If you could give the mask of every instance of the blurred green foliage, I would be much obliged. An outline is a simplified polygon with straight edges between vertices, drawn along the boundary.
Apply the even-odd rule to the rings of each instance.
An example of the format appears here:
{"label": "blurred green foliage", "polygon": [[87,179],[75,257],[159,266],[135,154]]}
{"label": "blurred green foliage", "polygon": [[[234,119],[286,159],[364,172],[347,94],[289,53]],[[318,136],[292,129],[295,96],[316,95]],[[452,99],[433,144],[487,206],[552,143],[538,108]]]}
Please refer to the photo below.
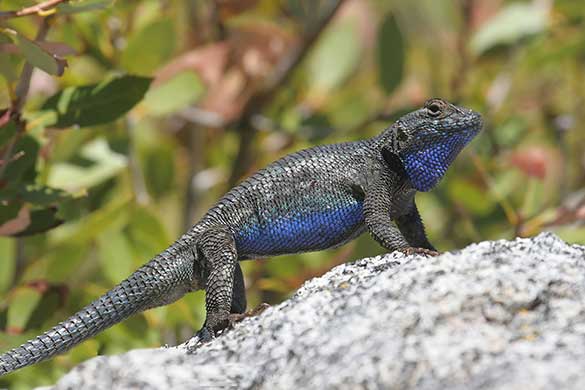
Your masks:
{"label": "blurred green foliage", "polygon": [[[9,349],[57,323],[99,296],[173,241],[205,212],[233,183],[284,154],[316,144],[359,139],[375,135],[403,113],[417,107],[428,97],[440,96],[483,112],[486,120],[485,131],[460,155],[436,190],[416,196],[432,242],[443,251],[481,240],[530,236],[549,229],[571,242],[585,243],[585,109],[585,3],[571,0],[545,1],[410,1],[346,0],[328,24],[321,17],[336,1],[282,0],[64,1],[51,11],[15,18],[1,13],[41,3],[36,1],[3,0],[0,10],[0,204],[0,342],[0,350]],[[174,304],[138,315],[82,344],[66,354],[0,379],[0,387],[23,388],[52,383],[72,366],[92,356],[181,342],[200,326],[204,317],[203,294],[192,294]],[[277,304],[308,279],[342,262],[383,252],[367,235],[340,249],[243,263],[250,308],[263,301]],[[273,77],[289,64],[285,77]]]}

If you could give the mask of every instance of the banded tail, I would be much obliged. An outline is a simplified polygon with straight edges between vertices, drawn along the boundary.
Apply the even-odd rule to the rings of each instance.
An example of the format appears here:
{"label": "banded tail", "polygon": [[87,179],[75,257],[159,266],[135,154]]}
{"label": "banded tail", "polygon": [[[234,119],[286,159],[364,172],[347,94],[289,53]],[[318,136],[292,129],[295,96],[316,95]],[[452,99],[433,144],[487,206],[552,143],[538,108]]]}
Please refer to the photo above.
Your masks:
{"label": "banded tail", "polygon": [[0,356],[0,376],[49,358],[67,350],[102,331],[134,314],[147,309],[171,302],[179,298],[191,289],[193,272],[192,256],[182,256],[177,249],[178,245],[173,245],[165,251],[140,268],[118,285],[72,316],[54,327],[48,331],[5,353]]}

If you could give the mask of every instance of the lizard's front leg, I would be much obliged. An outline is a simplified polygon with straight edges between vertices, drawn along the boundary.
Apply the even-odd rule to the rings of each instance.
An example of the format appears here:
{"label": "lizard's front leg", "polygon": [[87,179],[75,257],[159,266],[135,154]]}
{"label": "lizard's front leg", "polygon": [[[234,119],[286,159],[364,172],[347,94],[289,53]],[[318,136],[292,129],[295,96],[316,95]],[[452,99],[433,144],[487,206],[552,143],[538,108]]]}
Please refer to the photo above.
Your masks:
{"label": "lizard's front leg", "polygon": [[[396,217],[397,227],[392,219],[392,215],[401,214],[396,210],[398,206],[394,202],[394,194],[400,184],[400,179],[397,174],[391,172],[379,171],[374,177],[370,178],[364,201],[364,216],[366,225],[372,237],[384,247],[390,251],[400,250],[406,253],[421,253],[433,255],[432,248],[424,235],[424,229],[422,233],[424,240],[420,238],[420,232],[418,228],[423,226],[421,222],[420,224],[414,223],[414,227],[408,220],[409,213],[404,214],[404,216]],[[414,207],[417,217],[418,213]],[[408,203],[407,207],[412,206]]]}
{"label": "lizard's front leg", "polygon": [[202,328],[198,333],[199,339],[204,342],[213,338],[217,332],[229,326],[229,316],[232,309],[238,311],[245,310],[245,297],[242,303],[241,296],[243,292],[243,279],[240,271],[238,275],[239,279],[236,283],[238,287],[237,298],[233,303],[234,291],[234,276],[237,265],[237,252],[233,236],[228,230],[222,227],[211,227],[202,234],[198,243],[198,251],[203,257],[201,261],[206,270],[205,290],[206,294],[206,319]]}
{"label": "lizard's front leg", "polygon": [[395,221],[400,231],[406,239],[411,247],[411,253],[419,253],[434,256],[438,255],[439,253],[429,241],[426,235],[423,223],[413,198],[410,204],[408,212],[397,217]]}

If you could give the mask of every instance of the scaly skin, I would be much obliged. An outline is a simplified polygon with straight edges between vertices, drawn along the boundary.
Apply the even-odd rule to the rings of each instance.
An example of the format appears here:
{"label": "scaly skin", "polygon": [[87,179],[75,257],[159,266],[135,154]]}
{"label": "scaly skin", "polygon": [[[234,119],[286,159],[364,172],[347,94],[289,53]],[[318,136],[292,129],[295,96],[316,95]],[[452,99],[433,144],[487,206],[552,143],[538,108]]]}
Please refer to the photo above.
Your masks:
{"label": "scaly skin", "polygon": [[190,231],[112,290],[51,330],[0,356],[0,375],[48,358],[66,350],[137,312],[172,302],[190,291],[205,289],[207,318],[198,336],[204,341],[213,338],[218,331],[228,326],[231,318],[245,312],[246,302],[243,277],[238,261],[248,259],[318,250],[340,246],[367,231],[387,250],[432,254],[436,251],[426,238],[422,221],[414,201],[415,191],[427,191],[433,188],[462,148],[479,132],[482,126],[481,116],[473,111],[452,105],[440,99],[431,99],[420,109],[404,116],[376,137],[366,140],[314,147],[288,155],[254,174],[223,196]]}

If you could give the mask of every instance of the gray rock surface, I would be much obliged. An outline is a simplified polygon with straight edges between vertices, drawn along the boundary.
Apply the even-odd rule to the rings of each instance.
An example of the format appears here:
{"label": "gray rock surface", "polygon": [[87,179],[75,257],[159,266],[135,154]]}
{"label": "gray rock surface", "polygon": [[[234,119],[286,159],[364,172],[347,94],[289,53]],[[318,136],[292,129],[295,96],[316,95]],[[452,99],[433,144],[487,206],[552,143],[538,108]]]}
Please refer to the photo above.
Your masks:
{"label": "gray rock surface", "polygon": [[568,245],[552,234],[544,233],[534,238],[478,243],[460,251],[429,258],[394,253],[338,266],[323,276],[309,281],[289,300],[239,324],[232,330],[188,355],[185,346],[166,349],[136,350],[117,356],[95,358],[77,367],[59,381],[54,389],[180,389],[217,388],[306,389],[340,388],[407,389],[585,389],[585,247]]}

